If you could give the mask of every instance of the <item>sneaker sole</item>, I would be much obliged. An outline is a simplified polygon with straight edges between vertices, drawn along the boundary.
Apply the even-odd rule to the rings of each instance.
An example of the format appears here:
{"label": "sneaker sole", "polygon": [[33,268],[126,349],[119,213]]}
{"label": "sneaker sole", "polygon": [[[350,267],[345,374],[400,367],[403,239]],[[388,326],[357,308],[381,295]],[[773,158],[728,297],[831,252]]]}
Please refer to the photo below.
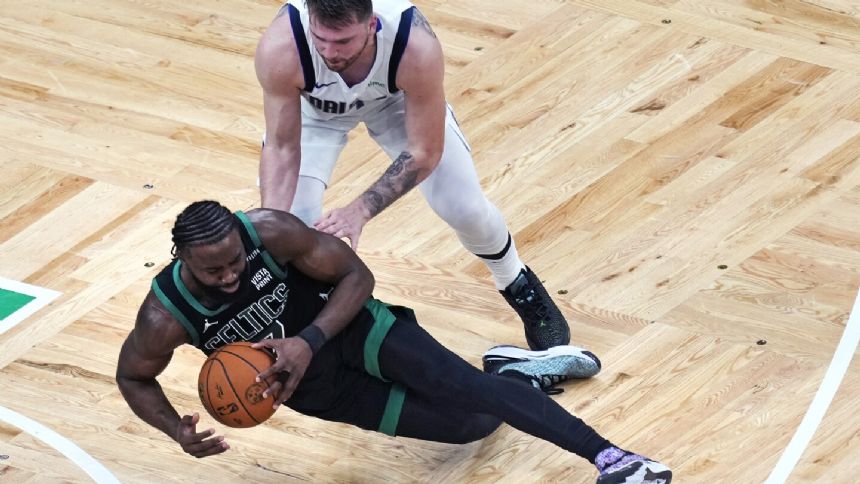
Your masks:
{"label": "sneaker sole", "polygon": [[560,356],[574,356],[593,357],[592,353],[583,348],[568,345],[564,346],[557,346],[544,350],[530,350],[508,345],[502,345],[491,348],[483,354],[483,358],[498,358],[530,360],[550,358]]}
{"label": "sneaker sole", "polygon": [[591,378],[600,372],[601,368],[600,360],[592,353],[584,349],[572,346],[561,346],[542,351],[532,351],[506,345],[490,348],[483,356],[484,363],[491,362],[503,362],[502,366],[497,369],[498,374],[512,370],[527,374],[534,371],[532,368],[534,364],[543,361],[558,359],[566,360],[568,370],[565,374],[570,378],[580,379]]}
{"label": "sneaker sole", "polygon": [[[560,375],[564,375],[569,379],[585,379],[590,378],[596,375],[600,372],[600,367],[595,363],[593,359],[576,356],[564,355],[556,358],[563,359],[567,359],[562,364],[565,369],[563,372],[549,372],[549,374]],[[525,360],[521,361],[513,361],[503,365],[498,371],[499,375],[509,371],[516,371],[525,374],[535,374],[534,364],[539,364],[540,360]],[[538,374],[548,373],[546,371],[537,371]]]}
{"label": "sneaker sole", "polygon": [[669,484],[672,480],[672,473],[670,469],[664,465],[654,461],[638,461],[633,462],[609,475],[602,475],[598,477],[597,484]]}

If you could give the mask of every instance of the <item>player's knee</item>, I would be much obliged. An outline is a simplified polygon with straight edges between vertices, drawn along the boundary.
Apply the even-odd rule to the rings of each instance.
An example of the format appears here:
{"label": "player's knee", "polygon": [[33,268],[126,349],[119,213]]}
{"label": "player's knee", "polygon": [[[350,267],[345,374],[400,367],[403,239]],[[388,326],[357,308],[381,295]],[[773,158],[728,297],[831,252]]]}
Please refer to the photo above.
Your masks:
{"label": "player's knee", "polygon": [[326,186],[323,182],[315,177],[300,175],[298,178],[295,196],[290,211],[291,213],[303,221],[306,225],[311,226],[320,219],[322,212],[322,204],[323,196]]}
{"label": "player's knee", "polygon": [[502,423],[500,419],[491,415],[483,414],[470,414],[460,428],[461,429],[454,443],[464,444],[483,439],[493,433]]}
{"label": "player's knee", "polygon": [[490,212],[490,207],[489,203],[484,197],[477,199],[461,200],[451,204],[443,209],[436,212],[452,227],[458,231],[465,231],[472,230],[476,227],[484,227],[487,223]]}

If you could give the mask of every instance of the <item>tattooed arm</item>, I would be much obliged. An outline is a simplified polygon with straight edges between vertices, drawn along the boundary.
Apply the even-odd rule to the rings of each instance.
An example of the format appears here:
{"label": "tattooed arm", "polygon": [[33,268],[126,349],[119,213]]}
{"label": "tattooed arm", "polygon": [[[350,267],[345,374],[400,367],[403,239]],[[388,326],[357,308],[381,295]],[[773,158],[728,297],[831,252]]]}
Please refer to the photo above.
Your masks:
{"label": "tattooed arm", "polygon": [[364,224],[424,180],[437,166],[441,157],[444,144],[446,106],[443,87],[444,63],[441,47],[427,20],[416,8],[413,15],[413,21],[407,45],[397,71],[397,85],[405,94],[407,147],[377,180],[363,193],[347,206],[328,213],[315,227],[319,230],[351,240],[353,248],[357,248],[357,241]]}
{"label": "tattooed arm", "polygon": [[368,214],[372,218],[427,177],[439,162],[444,144],[445,102],[443,87],[444,63],[441,47],[427,20],[416,7],[413,14],[413,20],[408,43],[397,72],[397,86],[404,91],[406,104],[406,127],[408,139],[407,150],[401,153],[381,177],[361,197]]}
{"label": "tattooed arm", "polygon": [[[418,184],[419,168],[414,156],[408,151],[404,151],[398,157],[388,168],[382,176],[369,188],[361,195],[361,202],[365,208],[368,220],[386,208],[401,196]],[[429,171],[422,178],[426,178]]]}

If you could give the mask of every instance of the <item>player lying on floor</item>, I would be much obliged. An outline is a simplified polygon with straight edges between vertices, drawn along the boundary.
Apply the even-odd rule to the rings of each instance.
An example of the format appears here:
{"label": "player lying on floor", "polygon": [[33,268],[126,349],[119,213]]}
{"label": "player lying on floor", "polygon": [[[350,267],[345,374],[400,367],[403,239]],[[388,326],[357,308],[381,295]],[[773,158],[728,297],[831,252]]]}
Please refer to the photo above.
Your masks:
{"label": "player lying on floor", "polygon": [[228,342],[243,340],[274,350],[278,360],[259,377],[288,371],[288,379],[272,384],[266,392],[275,396],[275,402],[307,415],[400,436],[451,443],[466,443],[486,437],[504,422],[520,430],[553,443],[594,463],[599,472],[598,483],[671,482],[671,472],[666,466],[613,445],[545,394],[563,379],[593,377],[600,369],[600,361],[590,352],[571,346],[558,346],[542,352],[503,346],[486,352],[483,372],[442,346],[417,323],[411,309],[387,305],[371,297],[375,278],[348,245],[332,236],[310,229],[292,215],[267,208],[233,213],[215,201],[191,203],[178,217],[172,232],[176,258],[156,276],[118,359],[117,381],[123,395],[136,415],[177,441],[187,453],[199,458],[224,452],[230,446],[211,429],[197,433],[198,415],[179,417],[155,379],[169,363],[174,349],[189,342],[208,354]]}

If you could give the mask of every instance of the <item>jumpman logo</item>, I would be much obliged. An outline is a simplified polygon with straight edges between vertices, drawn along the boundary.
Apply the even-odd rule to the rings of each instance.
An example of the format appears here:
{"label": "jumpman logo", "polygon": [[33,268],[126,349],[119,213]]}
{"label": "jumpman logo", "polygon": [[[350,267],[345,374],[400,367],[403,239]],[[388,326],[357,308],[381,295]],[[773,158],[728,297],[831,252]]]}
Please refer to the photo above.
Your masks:
{"label": "jumpman logo", "polygon": [[213,322],[209,322],[208,318],[205,318],[204,321],[204,332],[208,331],[209,328],[213,325],[217,324],[217,321]]}

